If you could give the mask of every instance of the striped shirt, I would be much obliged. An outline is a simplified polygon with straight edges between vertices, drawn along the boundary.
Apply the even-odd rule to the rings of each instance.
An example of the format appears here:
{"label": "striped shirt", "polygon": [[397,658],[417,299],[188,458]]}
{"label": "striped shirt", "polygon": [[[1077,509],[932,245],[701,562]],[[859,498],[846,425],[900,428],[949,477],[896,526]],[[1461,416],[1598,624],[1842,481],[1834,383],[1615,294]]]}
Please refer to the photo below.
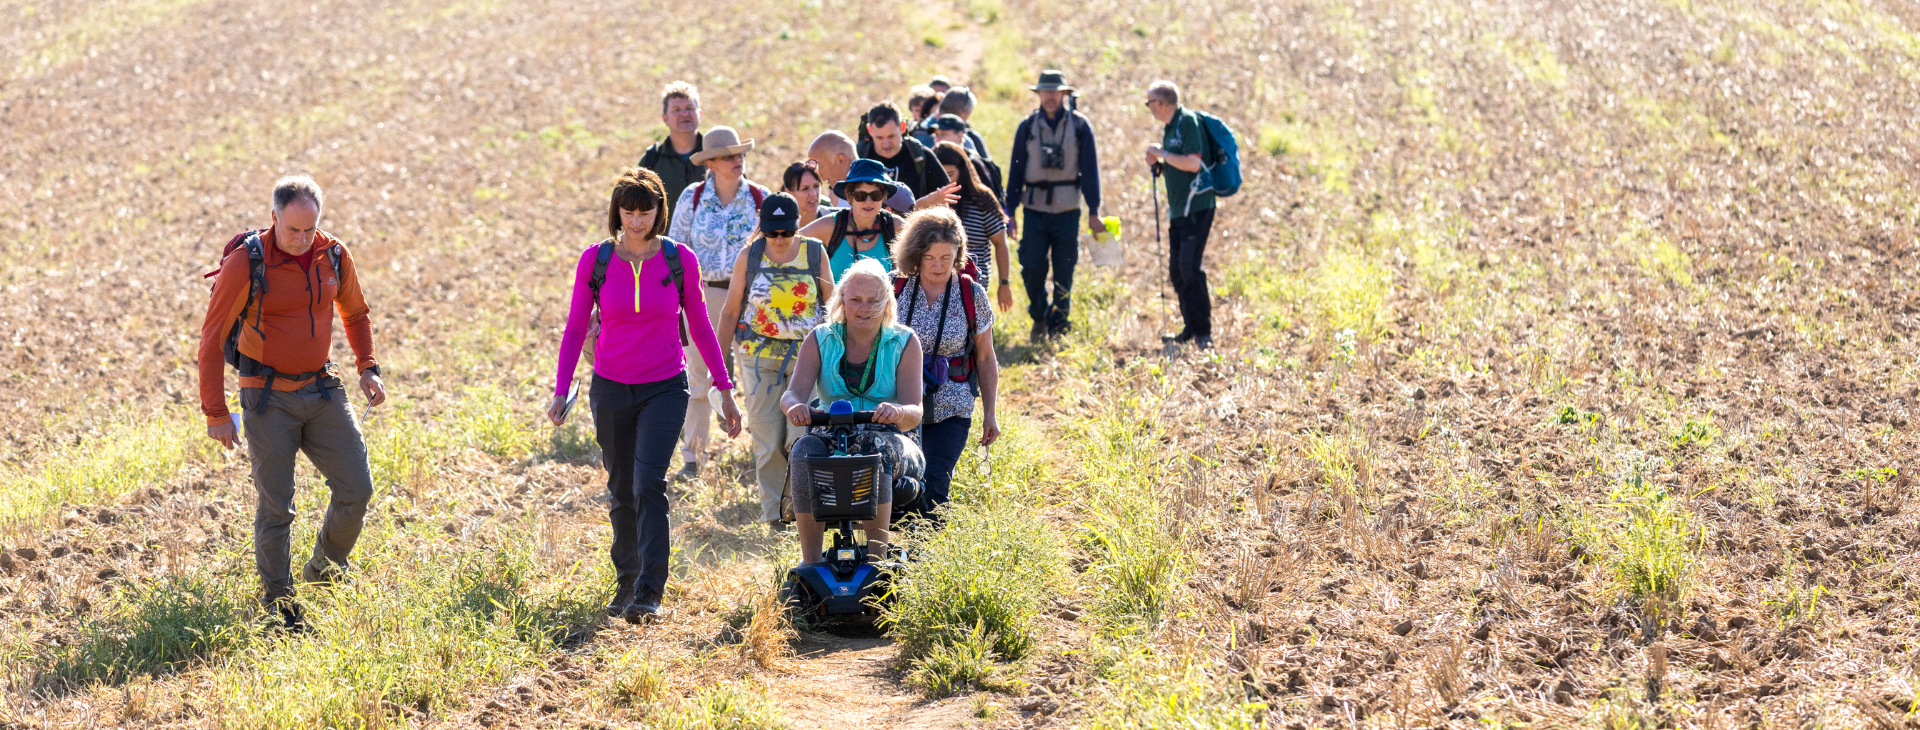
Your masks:
{"label": "striped shirt", "polygon": [[981,272],[983,285],[992,275],[992,243],[989,237],[1006,231],[1005,219],[995,202],[963,198],[955,207],[966,235],[968,255]]}

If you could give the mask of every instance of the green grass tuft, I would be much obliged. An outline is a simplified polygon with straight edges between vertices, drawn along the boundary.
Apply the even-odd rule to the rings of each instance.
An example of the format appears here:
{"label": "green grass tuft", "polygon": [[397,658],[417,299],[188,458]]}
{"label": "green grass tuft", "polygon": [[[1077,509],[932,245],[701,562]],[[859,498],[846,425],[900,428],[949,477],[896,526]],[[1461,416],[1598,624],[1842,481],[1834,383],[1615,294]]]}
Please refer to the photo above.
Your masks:
{"label": "green grass tuft", "polygon": [[49,680],[78,685],[94,683],[120,684],[141,675],[154,676],[181,670],[197,662],[220,658],[247,647],[255,638],[253,619],[257,612],[249,581],[239,575],[210,576],[172,576],[156,582],[131,586],[114,597],[103,619],[86,624],[77,640],[56,650],[49,669]]}
{"label": "green grass tuft", "polygon": [[949,511],[945,529],[931,535],[915,534],[910,541],[923,557],[895,583],[894,601],[885,611],[890,632],[900,641],[904,657],[923,657],[940,648],[962,646],[983,632],[993,637],[992,652],[1002,659],[1015,660],[1028,656],[1039,641],[1037,619],[1065,571],[1064,554],[1041,518],[1030,510],[1009,506],[991,509],[957,508]]}
{"label": "green grass tuft", "polygon": [[919,688],[929,699],[939,699],[974,689],[1010,693],[1017,691],[1023,684],[1017,680],[1011,679],[997,662],[999,658],[993,647],[997,642],[997,637],[985,631],[984,621],[976,624],[973,632],[957,643],[932,646],[924,655],[912,661],[913,668],[907,678],[908,683]]}
{"label": "green grass tuft", "polygon": [[0,468],[0,529],[15,529],[56,516],[64,508],[75,505],[113,502],[125,494],[173,478],[189,461],[211,458],[218,445],[204,436],[204,421],[196,413],[175,407],[152,419],[124,422],[97,436],[49,452],[36,467],[18,472]]}

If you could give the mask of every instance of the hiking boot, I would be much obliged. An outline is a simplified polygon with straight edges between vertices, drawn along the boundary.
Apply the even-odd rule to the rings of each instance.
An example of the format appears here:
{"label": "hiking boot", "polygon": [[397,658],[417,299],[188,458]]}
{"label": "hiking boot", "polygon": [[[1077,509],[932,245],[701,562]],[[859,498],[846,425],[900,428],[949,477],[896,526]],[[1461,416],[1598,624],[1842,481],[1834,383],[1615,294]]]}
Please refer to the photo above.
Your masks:
{"label": "hiking boot", "polygon": [[1197,335],[1191,341],[1194,347],[1200,350],[1207,350],[1212,348],[1212,338],[1208,335]]}
{"label": "hiking boot", "polygon": [[624,616],[633,601],[635,591],[631,581],[622,581],[622,585],[616,591],[614,595],[609,601],[605,608],[606,615],[610,618],[619,618]]}
{"label": "hiking boot", "polygon": [[304,616],[304,608],[290,595],[263,599],[263,603],[280,621],[280,626],[271,627],[276,630],[294,633],[307,633],[311,629]]}
{"label": "hiking boot", "polygon": [[671,481],[678,482],[689,482],[694,481],[698,477],[700,470],[700,465],[696,462],[686,462],[683,466],[674,476]]}
{"label": "hiking boot", "polygon": [[1031,329],[1029,338],[1030,344],[1038,345],[1044,342],[1049,335],[1049,328],[1043,323],[1035,323]]}
{"label": "hiking boot", "polygon": [[1168,342],[1178,344],[1183,344],[1191,341],[1196,338],[1194,334],[1187,330],[1183,330],[1177,334],[1162,334],[1160,339],[1164,342]]}
{"label": "hiking boot", "polygon": [[1049,336],[1052,338],[1061,338],[1071,333],[1072,329],[1072,325],[1070,321],[1061,321],[1050,326]]}
{"label": "hiking boot", "polygon": [[324,558],[318,558],[307,562],[303,567],[301,574],[302,583],[320,586],[329,586],[345,583],[347,579],[347,567],[343,565],[337,565]]}
{"label": "hiking boot", "polygon": [[631,624],[638,624],[652,620],[658,617],[661,611],[661,596],[653,590],[643,588],[636,591],[636,598],[627,608],[623,615],[626,621]]}

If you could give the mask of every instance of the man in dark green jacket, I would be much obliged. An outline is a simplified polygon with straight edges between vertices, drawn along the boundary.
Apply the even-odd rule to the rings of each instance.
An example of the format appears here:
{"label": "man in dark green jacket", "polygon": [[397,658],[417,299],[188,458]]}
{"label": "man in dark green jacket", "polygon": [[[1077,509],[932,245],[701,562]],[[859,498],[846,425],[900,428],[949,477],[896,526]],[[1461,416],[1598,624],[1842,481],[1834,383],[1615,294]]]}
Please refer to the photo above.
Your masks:
{"label": "man in dark green jacket", "polygon": [[705,178],[704,167],[691,162],[691,157],[702,150],[702,137],[698,131],[700,120],[700,107],[697,89],[688,82],[676,81],[664,87],[662,102],[662,120],[669,132],[669,137],[648,148],[638,162],[638,166],[654,171],[664,183],[670,215],[684,189]]}
{"label": "man in dark green jacket", "polygon": [[1211,303],[1207,277],[1202,265],[1217,205],[1213,192],[1191,193],[1193,181],[1213,152],[1210,140],[1203,131],[1199,117],[1180,104],[1179,88],[1171,81],[1155,81],[1147,90],[1146,106],[1163,128],[1163,141],[1148,145],[1145,161],[1164,175],[1169,215],[1169,274],[1178,302],[1184,325],[1179,333],[1162,336],[1169,342],[1191,343],[1202,350],[1211,347]]}

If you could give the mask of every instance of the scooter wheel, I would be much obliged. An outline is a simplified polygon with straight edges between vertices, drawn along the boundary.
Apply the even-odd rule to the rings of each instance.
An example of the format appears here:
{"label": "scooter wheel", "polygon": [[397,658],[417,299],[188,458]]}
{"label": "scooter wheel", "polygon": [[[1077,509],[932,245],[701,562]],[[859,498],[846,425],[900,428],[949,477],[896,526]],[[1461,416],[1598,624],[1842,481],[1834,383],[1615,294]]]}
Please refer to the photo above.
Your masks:
{"label": "scooter wheel", "polygon": [[792,618],[802,621],[817,621],[824,617],[824,602],[812,589],[809,585],[790,574],[782,588],[781,597]]}

